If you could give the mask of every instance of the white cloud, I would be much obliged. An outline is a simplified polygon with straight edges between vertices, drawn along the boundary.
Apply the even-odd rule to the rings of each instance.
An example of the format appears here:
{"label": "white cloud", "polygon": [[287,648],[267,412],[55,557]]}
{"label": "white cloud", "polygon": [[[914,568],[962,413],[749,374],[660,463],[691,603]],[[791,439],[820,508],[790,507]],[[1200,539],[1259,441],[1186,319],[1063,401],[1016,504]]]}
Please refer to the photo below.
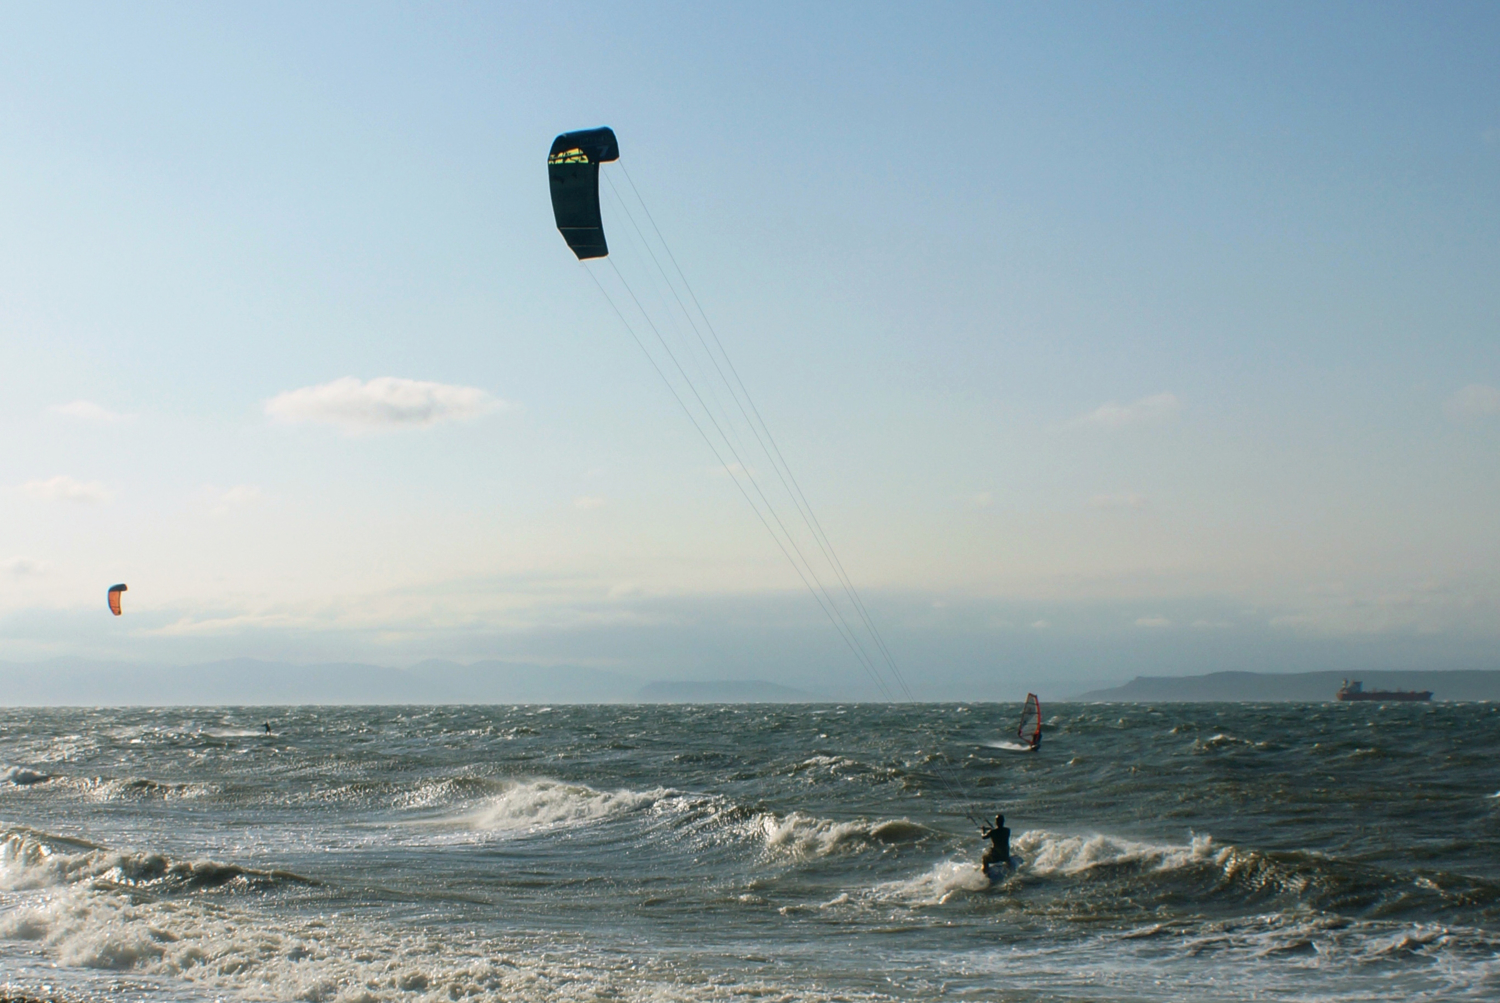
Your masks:
{"label": "white cloud", "polygon": [[1138,626],[1146,628],[1164,628],[1169,627],[1173,624],[1171,620],[1163,616],[1140,617],[1134,622]]}
{"label": "white cloud", "polygon": [[1094,508],[1111,509],[1125,508],[1132,509],[1142,508],[1146,502],[1146,497],[1135,492],[1128,491],[1115,493],[1095,495],[1090,500],[1089,505]]}
{"label": "white cloud", "polygon": [[752,467],[747,467],[736,461],[728,464],[711,466],[706,469],[711,476],[729,476],[737,479],[748,474],[749,478],[754,478],[757,473],[756,469]]}
{"label": "white cloud", "polygon": [[107,502],[112,499],[112,493],[98,482],[81,482],[64,474],[49,479],[28,481],[20,487],[23,491],[35,498],[51,501],[65,501],[83,504],[91,504]]}
{"label": "white cloud", "polygon": [[194,500],[209,505],[214,514],[223,515],[235,509],[251,506],[261,502],[266,498],[263,492],[258,486],[245,484],[224,488],[209,484],[205,484],[194,493]]}
{"label": "white cloud", "polygon": [[1049,629],[1051,625],[1050,622],[1044,619],[1040,619],[1031,623],[1031,627],[1038,630],[1044,630]]}
{"label": "white cloud", "polygon": [[230,505],[240,505],[252,503],[260,500],[263,496],[259,487],[252,485],[236,485],[223,491],[219,499],[224,503]]}
{"label": "white cloud", "polygon": [[606,499],[599,496],[581,496],[574,499],[573,503],[573,507],[578,510],[589,510],[601,508],[606,504]]}
{"label": "white cloud", "polygon": [[469,420],[487,413],[513,406],[478,388],[384,376],[364,382],[354,377],[344,377],[327,383],[281,393],[264,404],[266,415],[288,423],[313,422],[332,424],[350,434],[418,427],[429,427],[443,422]]}
{"label": "white cloud", "polygon": [[127,416],[112,411],[94,402],[83,400],[76,400],[65,404],[53,406],[48,410],[52,413],[86,421],[107,423],[121,421]]}
{"label": "white cloud", "polygon": [[959,502],[967,508],[976,510],[988,508],[993,505],[993,496],[991,492],[985,491],[959,496]]}
{"label": "white cloud", "polygon": [[1455,392],[1444,401],[1443,410],[1450,419],[1457,421],[1471,421],[1500,415],[1500,389],[1480,384],[1470,384]]}
{"label": "white cloud", "polygon": [[1178,398],[1172,393],[1165,392],[1145,397],[1124,406],[1111,400],[1092,411],[1072,419],[1066,425],[1112,429],[1133,425],[1156,424],[1171,420],[1178,414],[1182,406]]}
{"label": "white cloud", "polygon": [[0,567],[8,574],[18,577],[38,575],[44,573],[45,567],[42,563],[25,557],[16,557],[4,562],[0,562]]}

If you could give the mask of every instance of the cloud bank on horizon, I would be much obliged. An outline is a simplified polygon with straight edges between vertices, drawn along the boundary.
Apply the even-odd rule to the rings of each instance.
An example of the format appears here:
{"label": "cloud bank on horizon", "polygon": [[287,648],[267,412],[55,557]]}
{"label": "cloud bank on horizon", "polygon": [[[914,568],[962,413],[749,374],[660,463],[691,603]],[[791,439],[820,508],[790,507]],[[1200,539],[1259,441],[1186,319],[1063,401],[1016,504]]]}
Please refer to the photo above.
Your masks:
{"label": "cloud bank on horizon", "polygon": [[[628,217],[603,187],[613,262],[637,255],[642,297],[691,347],[664,365],[711,373],[721,339],[815,515],[913,681],[953,694],[998,678],[1102,680],[1165,668],[1357,665],[1360,659],[1500,668],[1500,283],[1500,147],[1494,142],[1500,9],[1366,9],[1355,37],[1341,8],[1243,8],[1148,14],[1122,6],[1085,19],[1065,8],[966,8],[963,31],[917,7],[870,19],[853,6],[691,11],[647,6],[570,11],[263,8],[193,17],[26,7],[7,16],[6,225],[0,232],[1,371],[10,376],[0,408],[0,660],[69,656],[186,662],[242,656],[405,664],[436,656],[631,667],[643,678],[835,678],[859,669],[734,484],[778,484],[782,462],[750,435],[712,456],[584,270],[557,233],[542,169],[549,139],[565,129],[612,124],[626,165],[652,216]],[[658,226],[694,288],[673,288],[634,244]],[[103,613],[100,590],[120,580],[132,587],[126,617]]]}

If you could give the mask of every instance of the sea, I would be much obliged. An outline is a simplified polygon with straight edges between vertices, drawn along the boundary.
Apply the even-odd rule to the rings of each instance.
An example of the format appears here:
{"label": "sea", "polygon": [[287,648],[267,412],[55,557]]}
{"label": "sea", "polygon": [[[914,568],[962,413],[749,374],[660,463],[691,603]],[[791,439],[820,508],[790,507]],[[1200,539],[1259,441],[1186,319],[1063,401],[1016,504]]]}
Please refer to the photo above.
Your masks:
{"label": "sea", "polygon": [[[1488,704],[1054,704],[1044,698],[1045,739],[1037,754],[1006,749],[1021,708],[1007,704],[5,709],[0,718],[0,996],[66,1000],[549,1001],[1304,1001],[1500,999],[1500,709]],[[1003,811],[1022,867],[994,885],[981,873],[978,821]]]}

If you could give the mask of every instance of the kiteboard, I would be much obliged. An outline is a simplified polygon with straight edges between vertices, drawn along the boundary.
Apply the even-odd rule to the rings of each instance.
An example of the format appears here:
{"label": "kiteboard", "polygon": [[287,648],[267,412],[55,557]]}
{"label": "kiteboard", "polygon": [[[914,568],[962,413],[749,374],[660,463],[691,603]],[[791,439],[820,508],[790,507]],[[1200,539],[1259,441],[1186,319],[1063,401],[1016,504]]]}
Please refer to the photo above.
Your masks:
{"label": "kiteboard", "polygon": [[1018,855],[1012,854],[1005,863],[992,863],[983,867],[986,877],[993,883],[999,883],[1017,872],[1023,863],[1023,859]]}

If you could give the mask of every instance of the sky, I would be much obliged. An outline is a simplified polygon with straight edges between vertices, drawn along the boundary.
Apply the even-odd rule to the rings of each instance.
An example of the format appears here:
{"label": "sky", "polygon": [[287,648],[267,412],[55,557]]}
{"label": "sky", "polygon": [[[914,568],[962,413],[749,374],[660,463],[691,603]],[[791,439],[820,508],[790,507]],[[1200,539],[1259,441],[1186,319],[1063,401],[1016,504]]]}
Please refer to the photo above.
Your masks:
{"label": "sky", "polygon": [[[1225,669],[1500,668],[1500,9],[1491,4],[786,4],[0,5],[0,661],[64,657],[173,664],[242,657],[408,666],[431,658],[593,666],[653,679],[759,679],[865,696],[875,685],[735,486],[737,474],[770,482],[774,469],[713,454],[609,305],[655,281],[620,201],[605,200],[610,261],[578,264],[553,227],[543,157],[558,132],[611,125],[623,152],[605,180],[638,191],[913,693],[945,698]],[[126,581],[125,616],[109,615],[103,592]]]}

